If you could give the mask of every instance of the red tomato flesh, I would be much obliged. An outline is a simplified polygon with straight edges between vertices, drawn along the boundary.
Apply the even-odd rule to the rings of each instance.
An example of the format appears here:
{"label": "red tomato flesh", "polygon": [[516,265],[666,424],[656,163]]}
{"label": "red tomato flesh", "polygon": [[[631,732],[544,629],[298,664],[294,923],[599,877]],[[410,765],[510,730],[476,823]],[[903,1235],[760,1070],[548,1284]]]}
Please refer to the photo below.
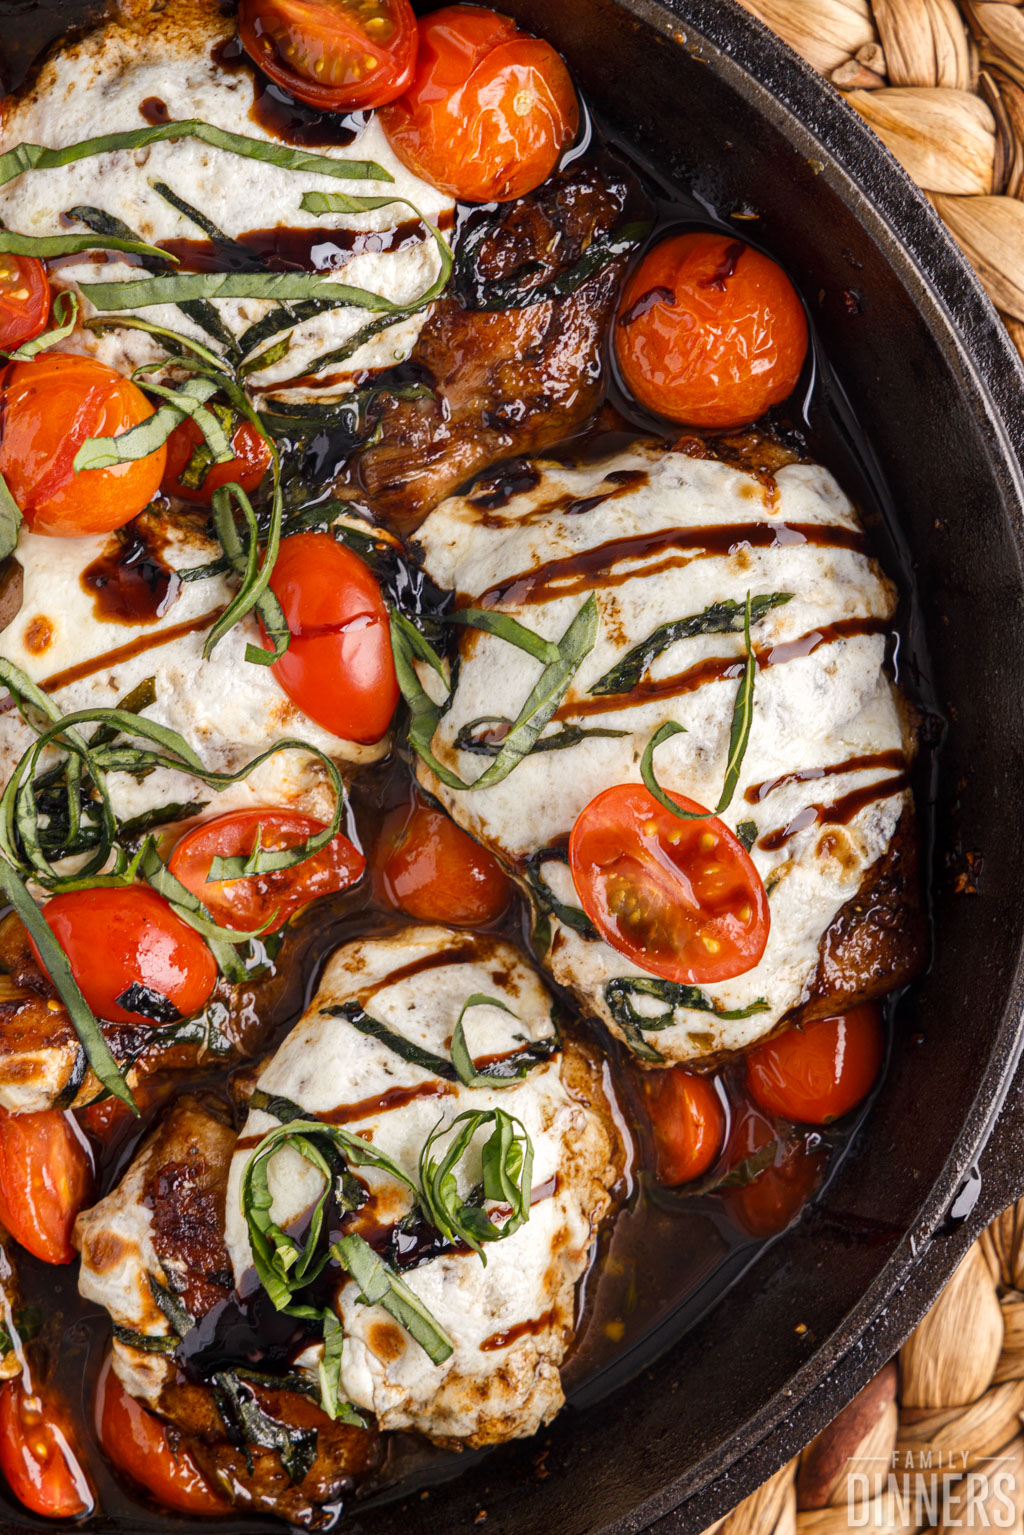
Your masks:
{"label": "red tomato flesh", "polygon": [[42,333],[48,320],[50,304],[50,286],[44,265],[37,258],[0,254],[0,350],[11,351]]}
{"label": "red tomato flesh", "polygon": [[7,1381],[0,1390],[0,1467],[11,1489],[23,1506],[34,1514],[53,1519],[73,1519],[92,1509],[95,1500],[77,1453],[72,1431],[56,1402],[28,1390],[20,1379]]}
{"label": "red tomato flesh", "polygon": [[171,434],[166,445],[166,464],[162,484],[165,493],[194,504],[209,505],[216,490],[228,483],[237,483],[249,495],[256,489],[270,465],[272,453],[266,440],[249,421],[244,419],[236,426],[230,441],[235,457],[227,463],[210,465],[198,486],[183,485],[181,478],[195,450],[205,441],[199,428],[192,419],[185,419]]}
{"label": "red tomato flesh", "polygon": [[616,354],[625,384],[641,404],[656,413],[700,428],[720,429],[749,423],[786,398],[797,385],[807,351],[807,324],[800,298],[780,266],[749,246],[726,235],[706,231],[670,237],[658,243],[645,256],[626,284],[614,332]]}
{"label": "red tomato flesh", "polygon": [[294,704],[319,725],[340,738],[366,744],[376,743],[387,731],[400,695],[391,650],[388,611],[377,583],[365,563],[327,533],[302,533],[284,539],[269,582],[293,635],[287,653],[272,666],[274,677]]}
{"label": "red tomato flesh", "polygon": [[366,862],[363,854],[340,832],[322,851],[292,868],[228,882],[206,880],[214,857],[248,856],[255,846],[258,833],[262,849],[274,850],[292,847],[324,829],[324,823],[296,812],[261,809],[229,813],[200,824],[182,838],[169,859],[170,872],[207,906],[217,922],[232,929],[249,930],[262,926],[276,910],[279,915],[267,932],[279,930],[297,911],[320,897],[348,887],[362,876]]}
{"label": "red tomato flesh", "polygon": [[662,1183],[673,1187],[704,1175],[715,1161],[723,1141],[726,1115],[713,1078],[699,1075],[677,1066],[643,1074],[643,1085],[655,1142],[657,1178]]}
{"label": "red tomato flesh", "polygon": [[729,1138],[728,1157],[730,1168],[736,1170],[749,1156],[776,1141],[773,1161],[744,1186],[727,1189],[726,1196],[730,1216],[751,1237],[765,1239],[782,1231],[793,1222],[817,1188],[823,1175],[826,1159],[824,1152],[807,1150],[802,1143],[780,1138],[774,1125],[752,1105],[746,1104],[735,1109]]}
{"label": "red tomato flesh", "polygon": [[258,66],[299,100],[332,112],[377,107],[400,96],[412,81],[416,55],[417,25],[409,0],[240,0],[238,23],[242,44]]}
{"label": "red tomato flesh", "polygon": [[5,427],[0,442],[0,470],[31,531],[66,538],[114,531],[135,517],[159,490],[167,456],[164,444],[141,460],[76,473],[72,466],[77,451],[88,437],[117,436],[154,414],[152,406],[133,382],[101,363],[81,356],[47,353],[27,362],[17,363],[4,373],[0,403]]}
{"label": "red tomato flesh", "polygon": [[381,123],[396,154],[415,173],[451,195],[470,202],[507,201],[527,194],[548,178],[563,148],[575,138],[579,122],[578,99],[563,60],[547,42],[520,32],[512,20],[484,7],[456,5],[442,8],[421,19],[415,77],[409,91],[381,113]]}
{"label": "red tomato flesh", "polygon": [[97,1432],[101,1446],[118,1471],[142,1487],[164,1506],[184,1514],[215,1515],[231,1512],[231,1504],[204,1476],[189,1453],[177,1444],[172,1445],[169,1428],[127,1392],[115,1374],[108,1357],[98,1380],[95,1408]]}
{"label": "red tomato flesh", "polygon": [[[744,973],[758,964],[767,943],[770,915],[763,884],[744,846],[718,818],[678,820],[640,785],[618,785],[602,792],[579,814],[568,842],[570,867],[583,909],[610,945],[650,973],[687,985],[723,981]],[[700,813],[703,807],[675,793],[671,796],[682,809]]]}
{"label": "red tomato flesh", "polygon": [[421,920],[471,926],[486,925],[496,920],[508,905],[512,888],[496,859],[443,813],[424,804],[400,807],[386,819],[374,851],[374,873],[377,892],[393,907]]}
{"label": "red tomato flesh", "polygon": [[[92,1011],[99,1017],[113,1022],[154,1022],[146,1014],[127,1010],[116,1001],[135,981],[167,999],[184,1018],[198,1011],[209,998],[217,979],[217,964],[201,936],[179,918],[164,898],[144,885],[121,888],[95,888],[55,896],[42,908],[44,918],[67,955],[76,982]],[[32,943],[38,962],[44,962]]]}
{"label": "red tomato flesh", "polygon": [[882,1061],[884,1042],[880,1011],[875,1005],[865,1004],[844,1014],[796,1026],[754,1048],[746,1055],[747,1089],[759,1106],[770,1113],[801,1122],[823,1125],[848,1112],[867,1096],[878,1077]]}
{"label": "red tomato flesh", "polygon": [[75,1220],[93,1192],[93,1171],[90,1157],[70,1115],[54,1109],[15,1115],[0,1107],[0,1221],[21,1245],[36,1257],[51,1264],[69,1264],[76,1255],[70,1238]]}

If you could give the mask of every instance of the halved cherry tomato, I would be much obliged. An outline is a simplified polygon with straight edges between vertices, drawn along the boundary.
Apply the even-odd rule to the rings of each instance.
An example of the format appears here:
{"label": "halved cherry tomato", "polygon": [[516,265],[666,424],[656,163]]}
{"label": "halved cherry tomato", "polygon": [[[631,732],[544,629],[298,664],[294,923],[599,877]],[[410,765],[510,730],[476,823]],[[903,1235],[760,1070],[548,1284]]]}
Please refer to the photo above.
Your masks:
{"label": "halved cherry tomato", "polygon": [[166,445],[166,464],[162,484],[164,492],[195,504],[209,505],[216,490],[230,482],[238,483],[246,493],[251,493],[259,485],[271,462],[271,452],[267,441],[248,420],[242,419],[234,431],[230,441],[235,457],[226,464],[210,464],[198,486],[184,485],[181,478],[194,452],[204,441],[201,431],[194,421],[186,419],[171,434]]}
{"label": "halved cherry tomato", "polygon": [[184,1514],[215,1515],[231,1512],[231,1504],[205,1477],[190,1454],[182,1446],[172,1443],[168,1427],[127,1392],[114,1372],[109,1357],[103,1366],[97,1386],[95,1413],[98,1438],[103,1449],[118,1470],[147,1491],[164,1506]]}
{"label": "halved cherry tomato", "polygon": [[790,1225],[813,1194],[822,1178],[826,1157],[821,1150],[808,1150],[803,1143],[781,1138],[772,1123],[752,1105],[746,1104],[734,1109],[727,1154],[731,1169],[736,1173],[756,1153],[774,1145],[772,1161],[742,1186],[728,1189],[726,1195],[730,1215],[748,1235],[762,1239],[777,1234]]}
{"label": "halved cherry tomato", "polygon": [[375,884],[379,894],[393,906],[421,920],[473,926],[487,924],[497,919],[508,905],[512,886],[494,857],[444,814],[422,803],[399,808],[386,818],[373,854]]}
{"label": "halved cherry tomato", "polygon": [[416,57],[417,25],[409,0],[240,0],[238,27],[243,46],[260,68],[302,102],[331,111],[378,107],[400,96],[412,81]]}
{"label": "halved cherry tomato", "polygon": [[106,468],[74,472],[73,459],[84,441],[89,437],[118,436],[152,415],[154,410],[136,385],[114,370],[90,358],[51,352],[13,366],[4,374],[1,401],[4,429],[0,440],[0,471],[32,532],[68,537],[110,532],[126,524],[146,506],[159,489],[166,460],[164,444],[144,458]]}
{"label": "halved cherry tomato", "polygon": [[[217,979],[217,964],[201,936],[177,916],[167,900],[145,885],[120,888],[93,888],[55,896],[45,904],[42,914],[66,954],[75,979],[88,1005],[97,1016],[110,1021],[154,1023],[153,1013],[128,1009],[117,1001],[136,983],[167,1000],[183,1018],[197,1012],[210,996]],[[37,961],[45,968],[44,962],[32,942]]]}
{"label": "halved cherry tomato", "polygon": [[473,202],[508,201],[539,187],[553,169],[563,148],[574,139],[579,123],[578,99],[561,55],[543,40],[521,33],[511,19],[479,6],[454,5],[437,10],[421,20],[415,78],[406,94],[383,110],[380,119],[394,152],[412,171],[454,197]]}
{"label": "halved cherry tomato", "polygon": [[626,385],[639,402],[655,413],[702,428],[726,428],[751,422],[794,391],[807,352],[807,325],[800,298],[779,265],[749,246],[724,234],[705,231],[665,238],[647,253],[626,284],[614,332],[616,355]]}
{"label": "halved cherry tomato", "polygon": [[692,1073],[679,1066],[644,1073],[643,1083],[657,1154],[657,1177],[661,1183],[672,1186],[687,1182],[706,1173],[716,1159],[723,1140],[726,1120],[724,1108],[713,1078]]}
{"label": "halved cherry tomato", "polygon": [[74,1519],[92,1509],[95,1499],[76,1450],[73,1432],[55,1399],[28,1390],[21,1379],[7,1381],[0,1389],[0,1467],[12,1491],[25,1508],[40,1516],[56,1519]]}
{"label": "halved cherry tomato", "polygon": [[747,1087],[753,1099],[767,1112],[805,1123],[824,1124],[846,1113],[867,1096],[878,1076],[883,1056],[883,1032],[879,1008],[867,1003],[844,1014],[796,1026],[754,1048],[746,1055]]}
{"label": "halved cherry tomato", "polygon": [[251,854],[259,834],[261,848],[271,850],[290,848],[324,829],[324,823],[290,810],[257,809],[233,812],[206,821],[187,833],[176,846],[169,861],[170,871],[207,906],[216,920],[224,926],[244,930],[262,926],[276,910],[279,915],[267,932],[276,931],[298,911],[319,897],[346,888],[362,876],[367,860],[342,833],[335,836],[325,849],[291,868],[227,882],[206,880],[213,858]]}
{"label": "halved cherry tomato", "polygon": [[[602,792],[578,815],[569,842],[569,865],[583,909],[608,943],[650,973],[684,984],[722,981],[744,973],[758,964],[767,943],[771,915],[760,875],[740,842],[718,817],[682,821],[655,800],[642,785],[618,785]],[[702,807],[678,794],[671,795],[680,808],[699,813]]]}
{"label": "halved cherry tomato", "polygon": [[0,1221],[23,1247],[39,1259],[52,1264],[69,1264],[76,1255],[70,1238],[76,1217],[88,1201],[93,1188],[93,1169],[86,1146],[69,1114],[53,1109],[15,1115],[0,1107]]}
{"label": "halved cherry tomato", "polygon": [[41,334],[46,327],[50,304],[50,286],[43,263],[35,258],[0,254],[0,349],[10,351]]}
{"label": "halved cherry tomato", "polygon": [[400,695],[391,650],[388,612],[377,583],[364,562],[326,533],[299,533],[283,540],[269,581],[293,636],[287,652],[271,669],[287,696],[316,723],[343,739],[368,744],[378,741],[387,731]]}

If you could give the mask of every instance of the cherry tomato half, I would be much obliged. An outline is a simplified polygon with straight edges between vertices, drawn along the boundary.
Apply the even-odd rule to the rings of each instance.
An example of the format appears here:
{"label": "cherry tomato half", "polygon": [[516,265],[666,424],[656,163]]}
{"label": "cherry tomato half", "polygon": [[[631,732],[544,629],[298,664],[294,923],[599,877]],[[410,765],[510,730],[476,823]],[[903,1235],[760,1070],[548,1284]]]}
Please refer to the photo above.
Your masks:
{"label": "cherry tomato half", "polygon": [[821,1180],[826,1160],[824,1152],[809,1150],[802,1143],[780,1138],[775,1127],[755,1106],[747,1104],[734,1109],[727,1153],[731,1169],[736,1171],[756,1153],[774,1144],[774,1160],[743,1185],[725,1191],[730,1216],[748,1235],[761,1239],[777,1234],[790,1225],[813,1194]]}
{"label": "cherry tomato half", "polygon": [[164,1506],[184,1514],[215,1515],[231,1512],[231,1504],[207,1480],[186,1450],[178,1445],[172,1446],[167,1426],[127,1392],[114,1372],[109,1356],[101,1372],[97,1386],[95,1409],[97,1432],[101,1446],[118,1471],[142,1487]]}
{"label": "cherry tomato half", "polygon": [[[126,1009],[117,1001],[135,982],[164,998],[185,1018],[199,1010],[210,996],[217,979],[217,963],[200,935],[178,917],[168,902],[151,888],[139,885],[122,888],[93,888],[55,896],[42,908],[44,917],[67,956],[76,981],[88,1005],[98,1017],[115,1022],[154,1022],[151,1014]],[[36,959],[46,969],[33,942]]]}
{"label": "cherry tomato half", "polygon": [[883,1055],[883,1032],[879,1008],[867,1003],[845,1014],[814,1021],[790,1029],[754,1048],[746,1056],[747,1086],[752,1097],[765,1111],[800,1122],[825,1124],[846,1113],[867,1096],[878,1077]]}
{"label": "cherry tomato half", "polygon": [[299,533],[283,540],[269,581],[293,636],[287,653],[271,667],[276,680],[294,704],[318,724],[340,738],[366,744],[377,742],[388,730],[399,696],[390,642],[388,612],[377,583],[367,567],[356,555],[325,533]]}
{"label": "cherry tomato half", "polygon": [[154,410],[136,385],[110,367],[88,358],[51,352],[11,367],[3,376],[2,399],[4,429],[0,443],[0,471],[32,532],[64,537],[111,532],[133,519],[159,490],[166,459],[165,445],[143,458],[108,468],[74,472],[73,459],[84,441],[91,437],[119,435],[152,415]]}
{"label": "cherry tomato half", "polygon": [[230,440],[235,457],[227,463],[209,465],[204,476],[197,486],[183,484],[181,478],[194,452],[204,441],[201,431],[194,421],[186,419],[171,434],[166,445],[166,465],[162,482],[164,492],[194,504],[209,505],[215,491],[230,482],[238,483],[245,492],[251,494],[259,485],[271,462],[271,452],[267,441],[247,419],[241,419]]}
{"label": "cherry tomato half", "polygon": [[800,298],[779,265],[744,243],[711,231],[669,237],[651,248],[626,284],[614,332],[616,353],[624,381],[637,400],[653,412],[703,429],[727,428],[750,422],[794,391],[807,351],[807,325]]}
{"label": "cherry tomato half", "polygon": [[[569,865],[583,909],[608,943],[650,973],[684,984],[722,981],[744,973],[758,964],[767,943],[770,915],[763,884],[743,845],[716,816],[687,821],[676,818],[640,785],[618,785],[602,792],[578,815],[569,842]],[[699,813],[703,808],[678,794],[671,795],[680,808]]]}
{"label": "cherry tomato half", "polygon": [[678,1066],[644,1073],[643,1085],[655,1141],[657,1176],[661,1183],[672,1186],[690,1181],[705,1174],[715,1161],[723,1141],[726,1120],[724,1109],[713,1078],[695,1074]]}
{"label": "cherry tomato half", "polygon": [[367,860],[343,834],[336,835],[324,850],[290,868],[266,874],[224,882],[206,880],[213,858],[251,854],[259,834],[261,848],[271,850],[290,848],[324,829],[324,823],[296,812],[258,809],[228,813],[204,822],[186,834],[176,846],[169,861],[170,871],[208,907],[217,922],[227,927],[243,930],[262,926],[276,910],[279,915],[268,932],[277,930],[303,907],[320,897],[346,888],[361,877]]}
{"label": "cherry tomato half", "polygon": [[50,286],[43,263],[35,258],[0,254],[0,349],[10,351],[41,334],[46,327],[50,305]]}
{"label": "cherry tomato half", "polygon": [[374,873],[377,892],[393,906],[418,919],[470,926],[485,925],[497,919],[508,905],[512,887],[495,858],[443,813],[422,803],[400,807],[385,820],[373,854]]}
{"label": "cherry tomato half", "polygon": [[39,1259],[52,1264],[69,1264],[76,1255],[70,1239],[75,1219],[88,1200],[93,1189],[93,1172],[89,1154],[70,1116],[56,1109],[16,1115],[0,1108],[0,1221],[20,1244]]}
{"label": "cherry tomato half", "polygon": [[56,1519],[74,1519],[93,1508],[94,1498],[76,1449],[73,1432],[56,1402],[26,1389],[21,1379],[7,1381],[0,1389],[0,1468],[15,1495],[25,1508],[40,1516]]}
{"label": "cherry tomato half", "polygon": [[470,202],[506,201],[520,197],[539,186],[551,173],[563,148],[576,136],[579,120],[578,100],[564,61],[546,41],[519,32],[512,20],[484,7],[457,5],[440,9],[421,19],[415,78],[405,95],[381,112],[381,121],[393,150],[409,169],[451,195]]}
{"label": "cherry tomato half", "polygon": [[331,111],[378,107],[400,96],[412,81],[416,57],[417,25],[409,0],[240,0],[238,23],[243,46],[260,68],[302,102]]}

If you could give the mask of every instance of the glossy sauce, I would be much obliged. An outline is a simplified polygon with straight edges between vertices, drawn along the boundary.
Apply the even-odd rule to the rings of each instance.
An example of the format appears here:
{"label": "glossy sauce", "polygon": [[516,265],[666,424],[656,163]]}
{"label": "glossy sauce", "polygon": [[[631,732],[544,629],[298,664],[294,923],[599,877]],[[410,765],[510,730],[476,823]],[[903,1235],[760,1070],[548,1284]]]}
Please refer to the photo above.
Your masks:
{"label": "glossy sauce", "polygon": [[330,272],[346,264],[353,256],[367,252],[395,252],[423,242],[430,235],[420,220],[411,217],[390,229],[375,231],[341,229],[332,226],[296,227],[273,227],[246,231],[229,241],[180,238],[161,241],[160,248],[177,259],[182,270],[211,273],[263,270],[277,271]]}
{"label": "glossy sauce", "polygon": [[745,792],[747,803],[756,804],[762,802],[775,791],[791,783],[813,781],[829,776],[837,776],[873,768],[898,768],[904,765],[904,754],[899,749],[877,753],[857,756],[830,765],[800,770],[748,787]]}
{"label": "glossy sauce", "polygon": [[98,621],[137,625],[154,622],[165,614],[178,595],[181,580],[162,557],[163,537],[149,526],[135,522],[113,537],[104,552],[83,571],[80,584],[94,596],[94,611]]}
{"label": "glossy sauce", "polygon": [[510,1346],[521,1338],[527,1336],[534,1336],[548,1330],[555,1319],[555,1312],[553,1308],[538,1317],[518,1323],[506,1330],[492,1334],[479,1345],[481,1351],[492,1351],[504,1349]]}
{"label": "glossy sauce", "polygon": [[909,777],[905,772],[894,777],[863,786],[830,803],[815,803],[802,810],[784,826],[759,837],[756,845],[768,851],[775,851],[782,847],[800,831],[813,824],[847,824],[872,803],[904,792],[910,785]]}

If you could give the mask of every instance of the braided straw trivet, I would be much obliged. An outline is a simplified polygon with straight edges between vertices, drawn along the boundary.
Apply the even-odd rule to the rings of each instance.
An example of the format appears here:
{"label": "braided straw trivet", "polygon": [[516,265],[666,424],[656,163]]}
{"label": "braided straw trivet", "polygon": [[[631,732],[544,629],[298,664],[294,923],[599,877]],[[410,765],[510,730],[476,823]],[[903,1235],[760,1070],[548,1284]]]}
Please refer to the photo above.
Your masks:
{"label": "braided straw trivet", "polygon": [[[711,1529],[722,1535],[847,1535],[852,1528],[905,1532],[995,1528],[1024,1535],[1024,1200],[1001,1215],[970,1250],[934,1307],[899,1353],[806,1449]],[[926,193],[976,268],[1024,357],[1024,5],[1003,0],[839,0],[740,0],[841,90]]]}

